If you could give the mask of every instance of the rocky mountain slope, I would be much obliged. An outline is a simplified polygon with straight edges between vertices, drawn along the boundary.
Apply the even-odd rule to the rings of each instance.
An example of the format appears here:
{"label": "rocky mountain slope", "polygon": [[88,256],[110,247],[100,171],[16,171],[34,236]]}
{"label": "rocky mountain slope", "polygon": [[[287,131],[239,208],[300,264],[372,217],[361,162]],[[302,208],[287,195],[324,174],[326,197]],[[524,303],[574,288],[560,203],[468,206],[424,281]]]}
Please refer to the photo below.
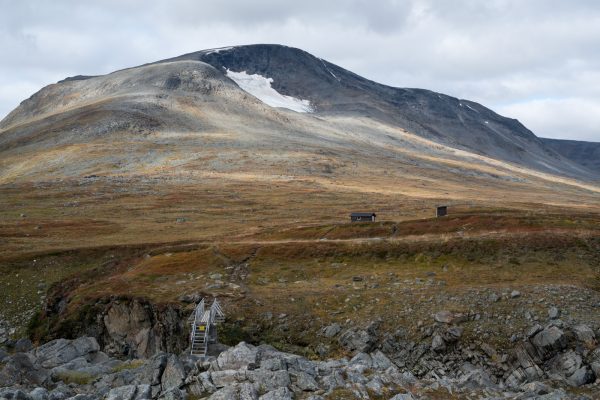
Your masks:
{"label": "rocky mountain slope", "polygon": [[[227,159],[227,167],[218,161],[200,166],[203,171],[225,172],[243,163],[247,172],[265,161],[256,155],[256,149],[289,175],[303,175],[298,165],[307,153],[318,157],[323,150],[332,154],[334,164],[352,160],[358,152],[368,164],[372,158],[409,151],[421,156],[440,158],[440,149],[458,149],[467,153],[454,153],[453,157],[462,160],[471,158],[491,160],[536,171],[586,180],[597,179],[596,173],[556,152],[517,121],[503,117],[476,103],[425,90],[392,88],[368,80],[298,49],[275,45],[252,45],[196,52],[156,63],[96,77],[77,76],[46,87],[25,101],[0,122],[0,182],[34,180],[102,174],[150,174],[157,169],[198,169],[198,162],[216,158]],[[416,136],[409,144],[398,135],[398,131]],[[250,158],[243,160],[242,150],[250,151]],[[398,168],[388,161],[388,168]]]}
{"label": "rocky mountain slope", "polygon": [[542,138],[543,142],[550,148],[556,152],[578,164],[583,166],[590,170],[600,173],[600,143],[582,141],[553,139]]}
{"label": "rocky mountain slope", "polygon": [[268,45],[251,45],[195,52],[167,60],[197,60],[205,62],[222,71],[244,71],[250,75],[256,74],[273,79],[272,87],[281,94],[308,100],[316,113],[367,116],[402,128],[438,142],[502,160],[516,163],[536,169],[586,178],[590,176],[589,171],[561,156],[517,120],[504,117],[477,103],[422,89],[395,88],[372,82],[338,66],[298,49],[284,46]]}

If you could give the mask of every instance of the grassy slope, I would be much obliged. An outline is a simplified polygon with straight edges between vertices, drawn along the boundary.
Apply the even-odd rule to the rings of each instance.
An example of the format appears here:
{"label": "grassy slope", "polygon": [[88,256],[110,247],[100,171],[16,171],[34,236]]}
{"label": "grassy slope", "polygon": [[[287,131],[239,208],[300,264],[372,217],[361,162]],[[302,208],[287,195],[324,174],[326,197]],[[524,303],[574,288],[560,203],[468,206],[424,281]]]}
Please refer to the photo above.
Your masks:
{"label": "grassy slope", "polygon": [[[72,275],[76,278],[63,289],[70,298],[69,309],[76,314],[77,308],[100,297],[123,294],[144,297],[161,302],[177,301],[179,295],[196,292],[223,297],[232,323],[227,331],[231,339],[267,340],[294,348],[308,343],[320,327],[334,321],[360,321],[378,316],[385,317],[387,328],[413,326],[416,319],[429,320],[431,312],[446,307],[462,310],[474,297],[472,290],[496,290],[500,293],[513,288],[536,290],[544,285],[571,285],[588,290],[597,291],[598,273],[597,257],[600,217],[594,195],[580,191],[572,207],[535,203],[538,198],[562,205],[570,202],[574,194],[567,189],[547,198],[547,191],[533,192],[514,187],[513,200],[492,201],[501,188],[478,189],[479,196],[472,201],[451,200],[450,217],[432,220],[433,205],[448,199],[418,195],[415,188],[403,188],[406,194],[377,191],[385,182],[357,190],[315,180],[263,181],[212,179],[199,181],[158,179],[65,181],[55,184],[2,186],[0,200],[0,284],[7,289],[0,296],[3,315],[22,329],[32,310],[37,309],[48,286]],[[382,221],[374,224],[347,224],[349,210],[375,210]],[[222,288],[208,290],[213,272],[222,274]],[[364,281],[352,282],[353,276],[361,276]],[[465,186],[463,194],[477,188]],[[275,316],[270,320],[263,318],[268,312]],[[279,313],[289,316],[278,320]],[[507,307],[502,303],[491,307]]]}

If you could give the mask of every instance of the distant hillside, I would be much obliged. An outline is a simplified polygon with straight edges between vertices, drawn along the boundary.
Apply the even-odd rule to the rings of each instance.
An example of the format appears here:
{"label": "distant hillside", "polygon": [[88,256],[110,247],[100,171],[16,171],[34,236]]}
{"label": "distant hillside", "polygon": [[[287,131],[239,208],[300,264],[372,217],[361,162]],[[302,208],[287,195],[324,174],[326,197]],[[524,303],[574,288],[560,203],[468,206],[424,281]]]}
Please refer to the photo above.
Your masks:
{"label": "distant hillside", "polygon": [[551,139],[543,138],[544,144],[564,157],[569,159],[597,173],[600,180],[600,142],[592,142],[571,140]]}

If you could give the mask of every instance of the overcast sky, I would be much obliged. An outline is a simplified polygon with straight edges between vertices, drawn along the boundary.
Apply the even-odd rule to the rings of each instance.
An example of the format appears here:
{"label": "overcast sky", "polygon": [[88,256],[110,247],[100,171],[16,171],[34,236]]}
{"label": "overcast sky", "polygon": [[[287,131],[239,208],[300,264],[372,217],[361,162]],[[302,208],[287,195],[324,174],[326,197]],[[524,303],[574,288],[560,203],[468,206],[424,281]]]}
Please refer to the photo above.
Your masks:
{"label": "overcast sky", "polygon": [[255,0],[251,1],[173,0],[166,1],[114,0],[81,1],[75,0],[0,0],[0,119],[44,85],[77,74],[103,74],[115,70],[207,48],[254,43],[278,43],[301,48],[370,79],[393,86],[425,88],[479,102],[506,116],[517,118],[539,136],[600,141],[600,0],[425,0],[387,1],[365,0],[332,1],[322,0]]}

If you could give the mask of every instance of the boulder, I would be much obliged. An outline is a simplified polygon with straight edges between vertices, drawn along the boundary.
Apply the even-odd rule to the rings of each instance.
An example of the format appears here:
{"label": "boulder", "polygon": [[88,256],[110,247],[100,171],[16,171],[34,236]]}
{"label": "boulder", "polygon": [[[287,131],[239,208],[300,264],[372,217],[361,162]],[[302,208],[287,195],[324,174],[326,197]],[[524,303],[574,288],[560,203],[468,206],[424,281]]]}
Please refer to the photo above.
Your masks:
{"label": "boulder", "polygon": [[181,362],[178,357],[172,354],[168,356],[168,359],[161,378],[161,387],[163,392],[167,392],[173,389],[179,388],[183,385],[186,375],[183,364]]}
{"label": "boulder", "polygon": [[295,372],[302,372],[310,374],[312,376],[316,376],[317,372],[317,367],[315,363],[305,358],[293,355],[286,355],[285,360],[287,369],[290,373]]}
{"label": "boulder", "polygon": [[458,341],[462,336],[463,330],[463,328],[456,326],[452,326],[445,330],[443,334],[443,338],[446,343],[454,343]]}
{"label": "boulder", "polygon": [[436,322],[449,324],[452,323],[453,319],[454,319],[454,315],[452,312],[444,310],[445,311],[440,311],[436,313],[435,313],[433,317]]}
{"label": "boulder", "polygon": [[4,325],[3,327],[3,322],[4,321],[0,320],[0,344],[4,344],[5,343],[9,340],[9,335],[8,330]]}
{"label": "boulder", "polygon": [[49,381],[50,375],[49,371],[40,367],[35,358],[30,353],[17,353],[4,360],[5,365],[0,371],[0,387],[18,384],[28,385],[26,384],[43,385]]}
{"label": "boulder", "polygon": [[49,393],[47,389],[42,387],[38,387],[33,390],[29,393],[29,397],[33,400],[48,400],[49,398]]}
{"label": "boulder", "polygon": [[134,400],[136,395],[137,389],[136,385],[126,385],[128,386],[123,386],[111,389],[108,394],[105,398],[105,400]]}
{"label": "boulder", "polygon": [[577,340],[581,342],[590,347],[595,346],[596,344],[596,339],[594,331],[588,326],[584,324],[580,324],[573,327],[572,330]]}
{"label": "boulder", "polygon": [[384,383],[380,377],[376,375],[374,376],[373,376],[369,382],[365,385],[367,390],[371,393],[376,396],[382,396],[384,392]]}
{"label": "boulder", "polygon": [[527,383],[521,385],[520,390],[530,396],[528,397],[533,397],[536,395],[544,395],[550,393],[552,390],[552,388],[541,382],[536,381]]}
{"label": "boulder", "polygon": [[435,334],[432,339],[431,348],[433,351],[438,352],[442,352],[446,350],[446,344],[444,340],[441,335],[437,334]]}
{"label": "boulder", "polygon": [[336,335],[341,331],[341,327],[339,324],[335,323],[324,328],[323,331],[324,336],[330,338]]}
{"label": "boulder", "polygon": [[[162,400],[186,400],[187,398],[187,394],[185,391],[178,389],[173,389],[169,391],[161,393],[159,398]],[[152,398],[153,398],[157,397],[153,395]]]}
{"label": "boulder", "polygon": [[217,364],[218,368],[223,370],[232,369],[247,369],[250,367],[255,367],[257,363],[257,351],[256,347],[244,342],[242,342],[237,345],[228,349],[220,354],[217,359]]}
{"label": "boulder", "polygon": [[496,386],[492,380],[490,374],[486,371],[480,368],[477,368],[470,364],[466,363],[461,369],[466,372],[459,378],[458,383],[459,387],[472,390],[477,389],[485,389],[496,388]]}
{"label": "boulder", "polygon": [[536,324],[534,325],[528,329],[527,328],[526,334],[525,334],[527,338],[530,338],[534,336],[539,332],[543,330],[543,328],[540,324]]}
{"label": "boulder", "polygon": [[554,320],[559,318],[560,316],[560,310],[556,307],[552,306],[548,311],[548,315],[549,319]]}
{"label": "boulder", "polygon": [[535,348],[529,343],[525,342],[517,345],[513,350],[513,358],[515,359],[513,367],[514,368],[506,379],[507,386],[514,388],[518,388],[523,383],[536,381],[542,378],[544,374],[540,367],[537,365],[536,360],[532,357],[532,353],[535,353]]}
{"label": "boulder", "polygon": [[248,383],[241,383],[239,384],[235,384],[225,387],[214,393],[209,397],[209,400],[258,400],[258,394],[256,390],[252,384]]}
{"label": "boulder", "polygon": [[5,400],[30,400],[30,397],[23,391],[19,389],[4,388],[0,388],[0,399]]}
{"label": "boulder", "polygon": [[39,347],[33,351],[33,355],[37,358],[39,364],[44,368],[51,369],[67,363],[77,358],[82,357],[87,359],[91,359],[92,355],[98,352],[100,348],[95,338],[89,337],[83,337],[72,341],[64,339],[57,339],[47,343]]}
{"label": "boulder", "polygon": [[246,376],[250,382],[254,383],[257,388],[262,392],[274,390],[280,387],[287,386],[291,384],[290,374],[285,370],[270,371],[268,370],[259,369],[255,370],[246,371]]}
{"label": "boulder", "polygon": [[539,332],[531,339],[531,343],[535,346],[541,356],[545,359],[552,357],[556,353],[564,349],[567,344],[566,336],[562,330],[555,326],[551,326]]}
{"label": "boulder", "polygon": [[221,388],[241,382],[247,379],[245,371],[231,370],[222,370],[220,371],[215,371],[211,372],[211,379],[216,388]]}
{"label": "boulder", "polygon": [[22,339],[17,340],[14,347],[15,352],[26,352],[30,351],[33,347],[32,341],[26,338],[22,338]]}
{"label": "boulder", "polygon": [[188,393],[199,398],[209,393],[214,393],[217,389],[211,380],[211,375],[209,371],[205,371],[198,374],[193,373],[189,375],[186,379],[185,384],[185,388]]}
{"label": "boulder", "polygon": [[393,364],[391,360],[384,354],[379,350],[377,350],[371,354],[372,365],[373,369],[380,371],[384,371],[393,366]]}
{"label": "boulder", "polygon": [[398,394],[392,397],[390,400],[415,400],[411,393],[406,393],[402,394]]}
{"label": "boulder", "polygon": [[321,386],[327,391],[332,391],[336,389],[345,387],[346,384],[344,376],[340,370],[334,370],[329,374],[321,378]]}
{"label": "boulder", "polygon": [[366,329],[350,328],[343,332],[338,339],[339,344],[345,349],[350,352],[368,352],[374,349],[377,339],[377,333],[379,325],[378,321],[369,325]]}
{"label": "boulder", "polygon": [[349,365],[350,367],[361,366],[365,369],[373,367],[372,366],[372,359],[370,355],[362,352],[359,353],[358,353],[350,360]]}
{"label": "boulder", "polygon": [[317,383],[313,377],[309,374],[305,372],[296,372],[291,374],[293,378],[293,382],[297,388],[303,391],[315,391],[319,388]]}
{"label": "boulder", "polygon": [[271,391],[270,391],[259,397],[259,400],[293,400],[293,393],[286,387],[282,387],[275,390]]}
{"label": "boulder", "polygon": [[550,374],[555,375],[559,375],[563,377],[568,377],[572,375],[581,368],[582,364],[582,360],[581,356],[577,353],[571,350],[570,350],[556,356],[549,362]]}
{"label": "boulder", "polygon": [[594,382],[596,378],[594,372],[587,367],[583,366],[574,372],[571,376],[567,378],[567,382],[572,386],[577,387],[585,385]]}
{"label": "boulder", "polygon": [[493,303],[497,302],[501,300],[501,298],[497,293],[493,292],[488,296],[489,301]]}

